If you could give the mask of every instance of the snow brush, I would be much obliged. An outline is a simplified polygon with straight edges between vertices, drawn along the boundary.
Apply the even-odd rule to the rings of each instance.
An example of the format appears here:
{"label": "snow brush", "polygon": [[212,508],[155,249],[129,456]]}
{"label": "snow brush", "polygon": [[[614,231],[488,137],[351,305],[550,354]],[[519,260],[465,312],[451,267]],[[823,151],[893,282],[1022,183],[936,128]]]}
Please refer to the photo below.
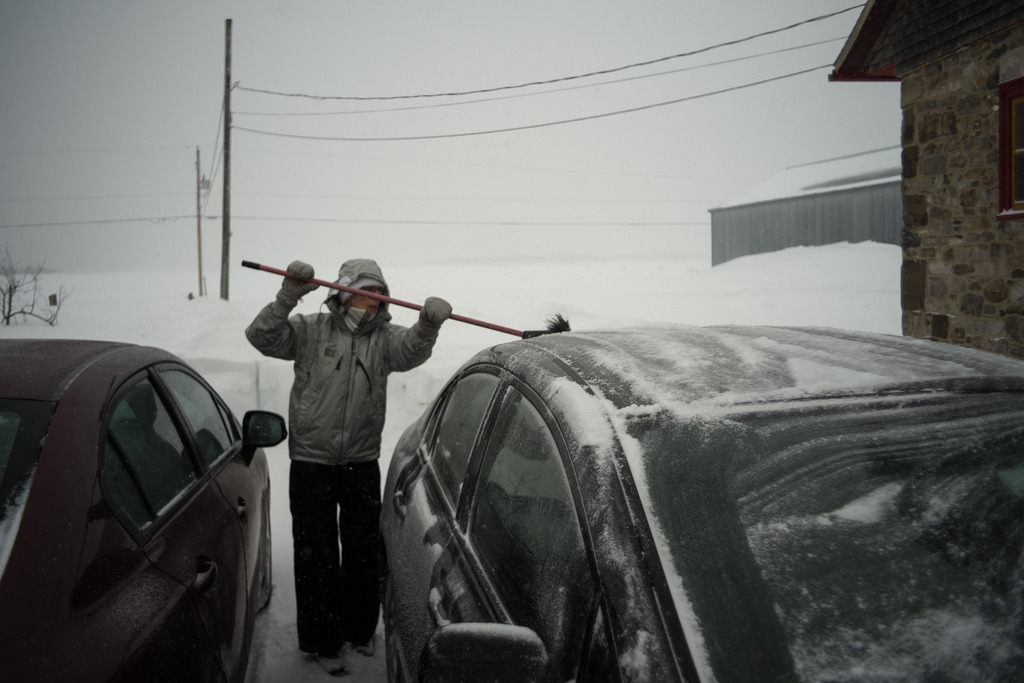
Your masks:
{"label": "snow brush", "polygon": [[[422,305],[400,300],[387,296],[345,286],[314,278],[296,278],[286,270],[276,268],[249,261],[243,260],[242,266],[286,277],[336,290],[358,295],[418,311],[422,309]],[[547,334],[570,331],[569,322],[560,313],[546,321],[547,328],[543,330],[532,330],[524,331],[502,326],[452,313],[449,319],[505,333],[523,339],[529,339]]]}

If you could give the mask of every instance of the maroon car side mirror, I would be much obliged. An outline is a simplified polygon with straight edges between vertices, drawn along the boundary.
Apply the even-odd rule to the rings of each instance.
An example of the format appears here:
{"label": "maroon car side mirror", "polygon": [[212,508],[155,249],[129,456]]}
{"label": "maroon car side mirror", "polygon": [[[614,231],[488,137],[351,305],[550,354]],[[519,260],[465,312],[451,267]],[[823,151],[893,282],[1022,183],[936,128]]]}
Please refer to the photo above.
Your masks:
{"label": "maroon car side mirror", "polygon": [[251,463],[255,451],[260,448],[269,448],[275,446],[284,441],[288,434],[284,418],[277,414],[267,411],[254,410],[245,413],[242,424],[243,438],[242,454],[247,464]]}

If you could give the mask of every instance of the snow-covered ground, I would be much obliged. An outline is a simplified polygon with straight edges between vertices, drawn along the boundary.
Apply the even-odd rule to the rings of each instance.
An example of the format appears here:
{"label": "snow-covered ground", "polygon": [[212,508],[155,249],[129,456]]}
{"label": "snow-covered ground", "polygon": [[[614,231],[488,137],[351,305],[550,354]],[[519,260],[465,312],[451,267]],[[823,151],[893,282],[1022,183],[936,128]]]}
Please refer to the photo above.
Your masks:
{"label": "snow-covered ground", "polygon": [[[418,303],[430,295],[445,297],[459,314],[517,329],[539,329],[556,311],[569,319],[576,331],[644,323],[808,325],[900,334],[899,247],[872,243],[831,245],[742,258],[711,269],[708,243],[700,239],[686,257],[575,260],[571,258],[519,261],[394,265],[379,259],[395,298]],[[0,337],[101,338],[158,346],[176,353],[202,372],[239,415],[256,406],[285,414],[292,372],[289,363],[261,357],[246,341],[242,332],[262,305],[273,299],[281,278],[233,265],[230,302],[214,296],[188,299],[197,289],[197,276],[191,272],[44,273],[41,284],[47,293],[63,285],[70,292],[55,328],[36,322],[0,328]],[[299,654],[296,647],[290,523],[287,501],[287,450],[282,445],[270,451],[273,496],[274,592],[269,609],[260,615],[250,678],[261,683],[324,681],[329,677]],[[393,447],[404,427],[418,416],[449,376],[475,351],[514,337],[452,321],[443,326],[432,360],[410,373],[392,375],[382,457],[385,470]],[[322,248],[310,253],[284,253],[274,266],[283,268],[296,257],[315,265],[319,278],[332,280],[343,258],[375,254],[332,253]],[[375,658],[351,655],[353,683],[386,681],[382,624]],[[327,292],[309,294],[297,311],[315,313]],[[416,312],[392,306],[395,323],[412,324]]]}

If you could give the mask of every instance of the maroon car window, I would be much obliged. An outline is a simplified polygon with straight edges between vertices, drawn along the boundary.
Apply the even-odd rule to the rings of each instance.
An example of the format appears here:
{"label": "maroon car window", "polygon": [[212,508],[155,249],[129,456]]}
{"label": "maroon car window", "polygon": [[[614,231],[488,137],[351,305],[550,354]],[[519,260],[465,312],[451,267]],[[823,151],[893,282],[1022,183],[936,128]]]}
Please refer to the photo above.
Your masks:
{"label": "maroon car window", "polygon": [[170,388],[197,438],[198,443],[203,459],[209,464],[214,463],[231,445],[235,440],[225,421],[224,416],[217,402],[205,386],[190,375],[179,370],[162,370],[161,376]]}
{"label": "maroon car window", "polygon": [[136,522],[143,517],[138,502],[144,500],[147,519],[157,516],[198,478],[196,468],[167,410],[149,380],[142,380],[119,398],[113,408],[103,460],[102,478],[106,494],[113,506],[124,511]]}
{"label": "maroon car window", "polygon": [[142,493],[138,476],[129,467],[126,461],[121,455],[112,437],[108,435],[108,440],[104,450],[102,467],[103,471],[103,483],[108,501],[115,507],[121,510],[137,528],[143,529],[155,519],[156,513]]}
{"label": "maroon car window", "polygon": [[1,478],[10,459],[18,429],[20,422],[20,416],[16,413],[12,411],[0,411],[0,476]]}
{"label": "maroon car window", "polygon": [[17,531],[20,511],[25,503],[52,413],[53,407],[49,402],[9,400],[0,399],[0,575],[2,575],[7,555]]}
{"label": "maroon car window", "polygon": [[585,618],[594,592],[573,500],[555,441],[540,414],[519,392],[511,388],[504,400],[488,445],[474,497],[468,532],[480,560],[515,624],[533,628],[545,643],[552,665],[552,679],[573,680],[586,626]]}
{"label": "maroon car window", "polygon": [[438,481],[453,508],[457,503],[475,438],[487,407],[498,383],[496,375],[477,373],[465,377],[456,384],[447,401],[434,444],[431,457]]}
{"label": "maroon car window", "polygon": [[[0,409],[0,482],[4,482],[8,478],[7,473],[14,454],[16,440],[22,421],[21,416],[17,411]],[[0,521],[5,520],[9,498],[14,496],[3,495],[0,499]],[[20,472],[11,479],[24,480],[27,476],[27,472]],[[3,486],[0,490],[7,495],[7,487]],[[34,467],[34,457],[30,465]],[[12,470],[12,475],[16,474]]]}

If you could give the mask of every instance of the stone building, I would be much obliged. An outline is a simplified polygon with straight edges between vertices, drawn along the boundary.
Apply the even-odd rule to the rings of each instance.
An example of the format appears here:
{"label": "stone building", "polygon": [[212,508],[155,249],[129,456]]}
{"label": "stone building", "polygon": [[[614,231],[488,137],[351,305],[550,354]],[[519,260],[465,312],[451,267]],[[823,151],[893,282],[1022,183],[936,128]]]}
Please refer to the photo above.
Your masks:
{"label": "stone building", "polygon": [[903,260],[902,273],[902,326],[904,335],[936,339],[1024,358],[1024,4],[1018,0],[869,0],[835,65],[832,80],[897,80],[901,83],[902,129]]}

